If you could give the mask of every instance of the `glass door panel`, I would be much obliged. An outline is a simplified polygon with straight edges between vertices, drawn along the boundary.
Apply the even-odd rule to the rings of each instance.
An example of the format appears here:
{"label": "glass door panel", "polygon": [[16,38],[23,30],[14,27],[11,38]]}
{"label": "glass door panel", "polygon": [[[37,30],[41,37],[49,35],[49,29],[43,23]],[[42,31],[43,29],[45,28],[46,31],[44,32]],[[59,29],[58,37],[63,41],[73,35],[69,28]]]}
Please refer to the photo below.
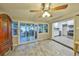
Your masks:
{"label": "glass door panel", "polygon": [[24,43],[28,41],[32,41],[31,42],[35,40],[36,38],[37,40],[37,32],[38,28],[37,30],[37,25],[30,23],[25,24],[27,23],[20,23],[20,43]]}
{"label": "glass door panel", "polygon": [[35,24],[35,39],[37,39],[38,27],[39,26]]}
{"label": "glass door panel", "polygon": [[28,39],[31,41],[35,39],[34,36],[34,24],[26,24],[28,34],[27,35]]}
{"label": "glass door panel", "polygon": [[20,43],[23,43],[28,41],[27,34],[27,30],[26,32],[27,28],[26,30],[26,24],[25,23],[21,23],[20,26]]}
{"label": "glass door panel", "polygon": [[30,41],[34,40],[35,39],[34,34],[34,24],[30,24],[30,33],[31,37],[30,35]]}
{"label": "glass door panel", "polygon": [[28,40],[30,40],[30,32],[29,34],[30,25],[28,24],[26,24],[26,29],[27,35],[26,35]]}

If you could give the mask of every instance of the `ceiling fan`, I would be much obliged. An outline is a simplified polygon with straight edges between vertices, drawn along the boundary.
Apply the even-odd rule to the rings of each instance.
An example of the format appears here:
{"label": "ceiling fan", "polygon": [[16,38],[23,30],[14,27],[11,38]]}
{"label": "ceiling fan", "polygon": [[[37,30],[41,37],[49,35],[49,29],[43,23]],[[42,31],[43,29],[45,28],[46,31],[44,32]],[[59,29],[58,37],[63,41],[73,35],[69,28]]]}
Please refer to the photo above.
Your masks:
{"label": "ceiling fan", "polygon": [[[59,6],[54,7],[50,4],[52,3],[41,3],[41,7],[40,10],[30,10],[30,12],[43,12],[43,13],[46,17],[48,16],[44,14],[47,13],[45,14],[50,14],[49,12],[54,10],[54,11],[58,10],[62,10],[67,8],[68,6],[68,4],[64,4]],[[51,17],[52,15],[49,16]]]}

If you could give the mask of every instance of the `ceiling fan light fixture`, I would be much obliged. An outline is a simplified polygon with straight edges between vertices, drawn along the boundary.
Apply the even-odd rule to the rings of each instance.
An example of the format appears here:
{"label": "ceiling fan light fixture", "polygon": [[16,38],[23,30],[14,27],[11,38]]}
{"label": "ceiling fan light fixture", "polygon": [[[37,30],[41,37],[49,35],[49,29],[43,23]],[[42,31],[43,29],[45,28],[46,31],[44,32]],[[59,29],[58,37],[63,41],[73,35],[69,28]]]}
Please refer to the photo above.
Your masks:
{"label": "ceiling fan light fixture", "polygon": [[45,11],[42,16],[43,17],[50,17],[51,16],[49,12]]}

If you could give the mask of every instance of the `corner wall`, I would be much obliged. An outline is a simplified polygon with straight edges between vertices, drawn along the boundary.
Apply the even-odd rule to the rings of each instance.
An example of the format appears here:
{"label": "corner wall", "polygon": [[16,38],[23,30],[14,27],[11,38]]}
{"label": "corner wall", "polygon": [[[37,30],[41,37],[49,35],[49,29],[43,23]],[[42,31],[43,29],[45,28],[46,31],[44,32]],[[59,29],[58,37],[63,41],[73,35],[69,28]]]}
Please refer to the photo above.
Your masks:
{"label": "corner wall", "polygon": [[79,41],[79,16],[75,16],[74,19],[75,26],[73,27],[75,28],[74,35],[74,39],[75,41]]}

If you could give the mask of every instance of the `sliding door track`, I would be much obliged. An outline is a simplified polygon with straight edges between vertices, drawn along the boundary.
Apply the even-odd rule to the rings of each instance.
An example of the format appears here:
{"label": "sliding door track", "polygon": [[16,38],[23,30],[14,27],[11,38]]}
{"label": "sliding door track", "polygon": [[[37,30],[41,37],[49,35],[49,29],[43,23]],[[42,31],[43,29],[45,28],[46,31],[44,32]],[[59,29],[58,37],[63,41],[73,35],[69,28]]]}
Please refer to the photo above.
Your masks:
{"label": "sliding door track", "polygon": [[[53,41],[60,44],[64,46],[65,47],[69,48],[69,49],[73,50],[73,48],[67,45],[60,42],[53,39],[50,40],[54,40]],[[77,52],[78,53],[79,55],[79,52]]]}
{"label": "sliding door track", "polygon": [[67,45],[60,42],[53,39],[52,38],[53,41],[62,45],[72,50],[73,50],[73,48]]}

